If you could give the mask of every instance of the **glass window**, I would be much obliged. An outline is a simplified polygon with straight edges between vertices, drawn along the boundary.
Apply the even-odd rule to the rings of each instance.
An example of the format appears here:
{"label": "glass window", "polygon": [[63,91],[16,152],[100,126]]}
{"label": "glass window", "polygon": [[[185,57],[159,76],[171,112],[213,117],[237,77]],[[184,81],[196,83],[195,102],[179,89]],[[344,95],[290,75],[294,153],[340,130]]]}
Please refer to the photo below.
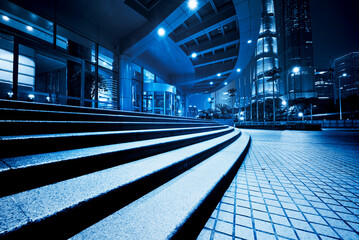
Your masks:
{"label": "glass window", "polygon": [[103,67],[110,70],[113,70],[114,56],[113,52],[101,46],[99,46],[98,62],[99,66]]}
{"label": "glass window", "polygon": [[19,94],[18,99],[21,100],[29,100],[33,101],[35,97],[34,98],[35,82],[35,50],[26,46],[22,45],[19,45],[19,55],[18,78],[18,92]]}
{"label": "glass window", "polygon": [[134,79],[132,81],[132,104],[134,111],[141,111],[141,104],[142,98],[141,100],[142,94],[142,84],[141,82]]}
{"label": "glass window", "polygon": [[132,78],[140,81],[144,80],[142,78],[142,68],[138,65],[134,63],[132,63],[132,69],[133,73]]}
{"label": "glass window", "polygon": [[12,98],[13,96],[13,89],[12,91],[13,85],[12,87],[13,81],[13,37],[8,35],[2,34],[0,32],[0,99]]}
{"label": "glass window", "polygon": [[57,34],[56,45],[61,48],[67,51],[70,55],[89,61],[93,63],[96,63],[95,49],[95,43],[69,30],[58,25],[57,30]]}
{"label": "glass window", "polygon": [[154,108],[153,103],[154,105],[153,97],[153,93],[155,92],[149,91],[144,91],[143,94],[143,111],[147,113],[153,113],[153,106]]}
{"label": "glass window", "polygon": [[156,77],[156,83],[165,83],[165,81],[157,76]]}
{"label": "glass window", "polygon": [[153,83],[155,79],[155,75],[145,69],[144,70],[144,83]]}
{"label": "glass window", "polygon": [[98,107],[101,108],[113,109],[117,109],[118,91],[118,81],[114,79],[114,77],[113,72],[105,69],[99,68],[98,85],[98,100],[99,102]]}
{"label": "glass window", "polygon": [[164,114],[164,92],[155,91],[154,94],[155,104],[154,113],[159,114]]}

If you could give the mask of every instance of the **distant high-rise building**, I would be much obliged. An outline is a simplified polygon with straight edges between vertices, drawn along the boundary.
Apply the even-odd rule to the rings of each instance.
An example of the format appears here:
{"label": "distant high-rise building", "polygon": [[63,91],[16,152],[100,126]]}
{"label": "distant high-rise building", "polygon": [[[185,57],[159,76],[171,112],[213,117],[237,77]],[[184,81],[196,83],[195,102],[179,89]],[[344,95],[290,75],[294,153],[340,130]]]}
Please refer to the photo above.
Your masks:
{"label": "distant high-rise building", "polygon": [[331,72],[328,70],[322,70],[316,69],[314,73],[315,73],[315,88],[318,99],[333,99],[334,95],[334,91],[333,80],[331,76]]}
{"label": "distant high-rise building", "polygon": [[341,98],[345,98],[351,95],[359,95],[359,52],[354,52],[347,54],[338,58],[334,60],[334,70],[335,88],[334,92],[336,100],[339,96],[339,84],[341,89]]}
{"label": "distant high-rise building", "polygon": [[272,77],[265,74],[267,73],[275,68],[278,68],[278,57],[277,36],[275,20],[274,4],[272,0],[262,0],[263,6],[263,10],[260,29],[255,56],[254,73],[252,77],[252,81],[251,96],[254,101],[264,101],[262,100],[269,97],[271,98],[278,93],[278,88],[277,81],[273,82]]}
{"label": "distant high-rise building", "polygon": [[314,85],[313,51],[311,21],[309,0],[275,0],[276,18],[278,29],[279,63],[282,70],[280,84],[280,95],[284,97],[287,100],[292,100],[300,98],[310,98],[316,96]]}

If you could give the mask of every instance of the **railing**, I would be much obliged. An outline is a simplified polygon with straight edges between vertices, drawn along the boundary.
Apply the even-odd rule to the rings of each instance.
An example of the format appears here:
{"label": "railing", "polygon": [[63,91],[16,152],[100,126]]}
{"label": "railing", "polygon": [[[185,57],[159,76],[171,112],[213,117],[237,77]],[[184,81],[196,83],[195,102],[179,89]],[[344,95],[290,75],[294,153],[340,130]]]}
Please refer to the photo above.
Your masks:
{"label": "railing", "polygon": [[[316,120],[310,121],[312,120],[298,121],[289,121],[288,124],[291,125],[299,123],[312,124],[310,123],[317,124],[321,124],[322,128],[358,128],[359,130],[359,119],[352,119],[350,120]],[[283,125],[287,125],[287,121],[277,121],[274,125],[273,122],[268,121],[264,123],[262,122],[252,122],[246,121],[248,122],[239,122],[239,124],[244,125],[253,126],[251,125],[261,126],[276,125],[278,126]]]}
{"label": "railing", "polygon": [[[313,123],[317,123],[322,125],[322,128],[359,128],[359,120],[356,120],[352,119],[350,120],[313,120]],[[310,122],[312,121],[308,121],[306,122]]]}

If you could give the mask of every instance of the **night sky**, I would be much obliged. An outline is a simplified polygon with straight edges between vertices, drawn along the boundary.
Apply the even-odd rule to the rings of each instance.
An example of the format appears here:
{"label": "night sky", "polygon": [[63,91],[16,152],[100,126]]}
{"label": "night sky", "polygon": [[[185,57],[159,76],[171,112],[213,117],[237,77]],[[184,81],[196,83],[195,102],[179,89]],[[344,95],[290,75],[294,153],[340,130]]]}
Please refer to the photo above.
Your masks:
{"label": "night sky", "polygon": [[334,59],[350,52],[359,52],[359,0],[310,0],[312,21],[314,54],[314,66],[317,68],[328,68],[330,58]]}

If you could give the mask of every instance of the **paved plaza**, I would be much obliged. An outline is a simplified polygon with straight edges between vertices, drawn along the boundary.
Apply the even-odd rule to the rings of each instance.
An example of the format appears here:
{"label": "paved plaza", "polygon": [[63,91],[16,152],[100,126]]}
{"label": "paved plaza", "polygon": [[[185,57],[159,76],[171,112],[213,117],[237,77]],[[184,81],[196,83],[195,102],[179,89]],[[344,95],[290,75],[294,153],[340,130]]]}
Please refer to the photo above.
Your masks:
{"label": "paved plaza", "polygon": [[359,131],[347,131],[325,130],[320,132],[292,131],[243,130],[251,135],[252,143],[248,154],[236,176],[202,231],[199,236],[199,240],[216,239],[306,239],[310,240],[321,239],[359,239]]}

